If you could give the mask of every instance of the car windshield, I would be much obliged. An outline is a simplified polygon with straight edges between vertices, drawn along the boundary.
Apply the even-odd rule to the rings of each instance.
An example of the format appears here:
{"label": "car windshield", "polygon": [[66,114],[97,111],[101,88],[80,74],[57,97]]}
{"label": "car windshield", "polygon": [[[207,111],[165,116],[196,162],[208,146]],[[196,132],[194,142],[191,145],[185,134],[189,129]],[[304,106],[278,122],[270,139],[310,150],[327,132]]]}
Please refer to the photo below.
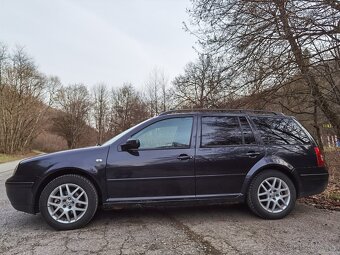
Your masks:
{"label": "car windshield", "polygon": [[115,142],[129,132],[133,129],[143,124],[149,120],[151,119],[148,119],[130,128],[115,136],[109,140],[102,144],[102,146],[109,145]]}

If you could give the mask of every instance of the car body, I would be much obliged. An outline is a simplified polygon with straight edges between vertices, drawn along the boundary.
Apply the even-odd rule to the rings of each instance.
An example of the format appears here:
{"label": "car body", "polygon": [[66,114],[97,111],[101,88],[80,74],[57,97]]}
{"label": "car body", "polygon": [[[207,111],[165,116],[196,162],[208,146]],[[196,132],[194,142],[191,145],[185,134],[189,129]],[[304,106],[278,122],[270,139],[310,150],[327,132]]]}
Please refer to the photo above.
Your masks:
{"label": "car body", "polygon": [[[251,193],[257,193],[249,190],[257,177],[270,173],[256,188],[260,195],[260,186],[264,187],[265,199],[272,201],[272,196],[284,194],[289,197],[289,201],[277,203],[281,207],[286,207],[292,200],[293,206],[296,198],[320,193],[326,188],[328,181],[328,173],[321,154],[314,139],[294,118],[277,113],[240,110],[191,110],[167,112],[143,122],[115,137],[103,145],[53,153],[23,160],[19,163],[13,175],[6,182],[7,195],[15,209],[34,214],[45,208],[46,201],[39,203],[45,188],[58,177],[72,175],[88,180],[95,190],[98,204],[102,206],[171,203],[202,203],[247,202],[252,208]],[[260,213],[250,208],[263,218],[280,218],[288,214],[292,208],[275,213]],[[281,192],[266,186],[266,180],[273,184],[270,180],[282,182]],[[57,229],[69,229],[79,227],[85,224],[77,225],[75,221],[71,228],[64,224],[50,224]],[[56,196],[63,196],[64,191],[55,191]],[[49,200],[63,203],[60,199],[52,200],[50,195]],[[269,202],[268,208],[274,204]],[[53,208],[57,211],[60,206]]]}

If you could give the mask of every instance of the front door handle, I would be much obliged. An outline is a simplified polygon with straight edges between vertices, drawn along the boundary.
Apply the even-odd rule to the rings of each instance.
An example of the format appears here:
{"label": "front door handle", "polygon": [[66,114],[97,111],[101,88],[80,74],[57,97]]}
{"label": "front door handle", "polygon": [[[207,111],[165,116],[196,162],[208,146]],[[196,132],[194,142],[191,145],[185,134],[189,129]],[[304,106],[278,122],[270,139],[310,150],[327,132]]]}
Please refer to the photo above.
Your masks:
{"label": "front door handle", "polygon": [[261,154],[260,152],[250,151],[246,153],[247,156],[252,158],[256,157]]}
{"label": "front door handle", "polygon": [[177,159],[182,160],[188,160],[192,158],[193,157],[186,154],[180,154],[177,158]]}

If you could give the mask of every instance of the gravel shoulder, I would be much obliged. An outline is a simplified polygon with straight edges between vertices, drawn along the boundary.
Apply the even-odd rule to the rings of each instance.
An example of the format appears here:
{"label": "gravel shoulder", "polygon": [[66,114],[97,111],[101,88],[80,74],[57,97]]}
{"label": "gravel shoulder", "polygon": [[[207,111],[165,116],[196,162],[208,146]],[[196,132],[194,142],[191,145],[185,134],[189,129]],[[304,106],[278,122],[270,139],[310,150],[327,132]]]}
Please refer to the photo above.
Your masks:
{"label": "gravel shoulder", "polygon": [[86,228],[63,232],[54,231],[45,223],[40,215],[31,215],[19,212],[12,208],[6,196],[4,182],[11,175],[11,171],[3,171],[0,164],[0,254],[7,254],[137,254],[340,254],[340,212],[320,209],[298,203],[294,211],[285,219],[273,221],[268,221],[257,218],[243,205],[225,205],[200,207],[126,209],[111,211],[99,210],[94,219]]}

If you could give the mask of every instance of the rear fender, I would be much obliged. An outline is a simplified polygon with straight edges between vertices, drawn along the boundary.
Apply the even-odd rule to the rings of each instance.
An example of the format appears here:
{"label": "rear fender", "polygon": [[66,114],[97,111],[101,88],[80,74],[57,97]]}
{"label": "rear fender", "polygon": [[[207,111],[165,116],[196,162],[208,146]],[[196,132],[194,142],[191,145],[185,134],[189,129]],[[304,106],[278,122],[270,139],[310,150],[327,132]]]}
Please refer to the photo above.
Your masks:
{"label": "rear fender", "polygon": [[272,156],[268,156],[263,158],[254,165],[248,172],[246,176],[241,190],[242,194],[246,194],[249,186],[253,178],[258,174],[263,171],[268,170],[277,170],[282,172],[288,176],[291,179],[295,186],[298,196],[301,185],[298,174],[293,166],[281,158],[274,155]]}

